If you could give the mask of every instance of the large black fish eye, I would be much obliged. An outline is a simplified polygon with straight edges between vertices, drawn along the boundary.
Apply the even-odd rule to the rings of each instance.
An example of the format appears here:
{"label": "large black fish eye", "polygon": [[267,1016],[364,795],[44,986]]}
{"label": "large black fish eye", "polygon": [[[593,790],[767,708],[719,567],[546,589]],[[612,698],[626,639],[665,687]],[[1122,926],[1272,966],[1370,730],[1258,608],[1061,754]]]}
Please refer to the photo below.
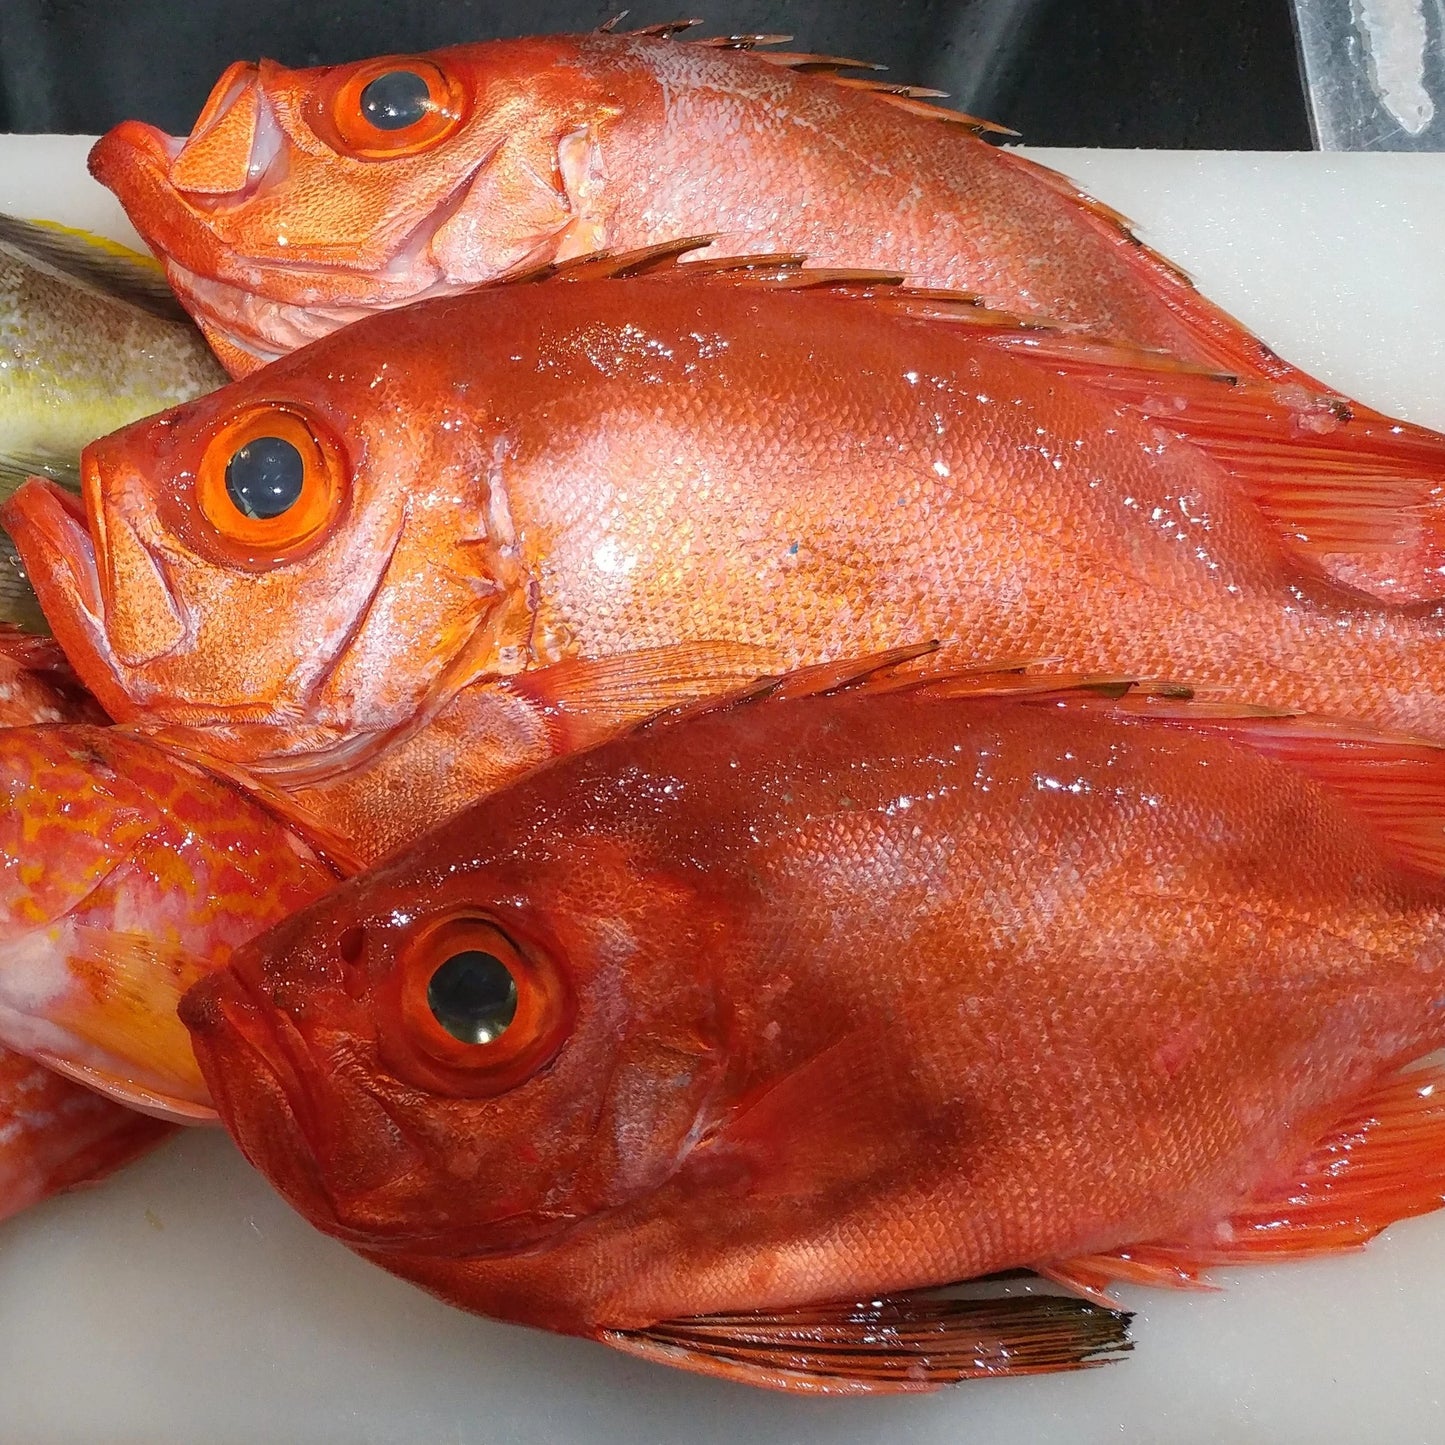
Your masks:
{"label": "large black fish eye", "polygon": [[480,950],[464,950],[451,955],[432,974],[427,990],[427,1003],[438,1024],[455,1038],[470,1044],[492,1043],[503,1034],[515,1016],[518,1000],[516,982],[506,965],[493,954]]}
{"label": "large black fish eye", "polygon": [[231,457],[225,469],[226,491],[239,512],[250,518],[266,520],[281,515],[290,509],[301,495],[305,478],[305,465],[302,455],[295,445],[281,437],[264,436],[254,438],[239,448]]}
{"label": "large black fish eye", "polygon": [[360,95],[360,105],[363,115],[370,124],[383,131],[398,131],[413,125],[423,119],[431,108],[431,94],[426,78],[416,72],[402,69],[383,73],[365,86]]}

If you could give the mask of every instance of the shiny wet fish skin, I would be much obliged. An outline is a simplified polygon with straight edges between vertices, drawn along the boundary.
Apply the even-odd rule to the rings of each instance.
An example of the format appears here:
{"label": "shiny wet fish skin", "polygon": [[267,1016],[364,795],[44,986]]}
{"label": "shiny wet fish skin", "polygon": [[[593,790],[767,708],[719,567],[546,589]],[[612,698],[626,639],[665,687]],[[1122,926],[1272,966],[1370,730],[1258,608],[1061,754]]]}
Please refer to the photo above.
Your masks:
{"label": "shiny wet fish skin", "polygon": [[[258,940],[188,993],[180,1008],[222,1116],[248,1155],[303,1215],[378,1263],[467,1309],[602,1341],[705,1372],[746,1377],[703,1316],[776,1324],[778,1312],[1029,1266],[1064,1280],[1184,1282],[1208,1264],[1356,1247],[1392,1220],[1440,1206],[1444,1114],[1398,1070],[1445,1042],[1438,1001],[1445,976],[1445,750],[1348,726],[1018,676],[962,678],[914,690],[886,676],[849,695],[780,695],[649,728],[561,762],[472,808]],[[1337,1193],[1315,1213],[1299,1184],[1321,1161]],[[753,1360],[752,1382],[802,1388],[776,1356]],[[1379,1150],[1352,1134],[1362,1116],[1394,1131]],[[515,994],[456,982],[479,970],[509,977]]]}

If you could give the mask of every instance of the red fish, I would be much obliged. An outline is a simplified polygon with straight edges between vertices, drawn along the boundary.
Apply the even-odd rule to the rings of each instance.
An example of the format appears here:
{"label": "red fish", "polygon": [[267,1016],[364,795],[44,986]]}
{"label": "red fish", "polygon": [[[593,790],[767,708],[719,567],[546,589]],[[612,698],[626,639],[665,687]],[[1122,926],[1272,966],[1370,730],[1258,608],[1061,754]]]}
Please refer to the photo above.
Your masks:
{"label": "red fish", "polygon": [[[1325,393],[1196,292],[1186,277],[1135,239],[1125,221],[1056,174],[980,139],[987,126],[885,84],[838,75],[846,60],[752,49],[748,42],[676,43],[676,24],[640,32],[507,40],[295,72],[268,62],[230,66],[185,142],[132,120],[97,144],[90,163],[166,263],[169,278],[229,368],[238,375],[362,315],[606,248],[619,252],[701,235],[714,238],[705,257],[795,251],[812,265],[887,268],[917,284],[968,291],[1003,310],[1069,322],[1233,373]],[[1445,573],[1437,563],[1423,571],[1373,570],[1356,555],[1332,565],[1341,581],[1411,601],[1445,598]],[[1414,480],[1432,518],[1443,509],[1439,467]],[[1379,421],[1378,414],[1337,400],[1340,414]],[[1408,505],[1399,522],[1407,533],[1417,524]]]}
{"label": "red fish", "polygon": [[175,1018],[176,1001],[193,980],[228,959],[231,949],[331,887],[338,873],[301,834],[259,800],[190,761],[112,728],[73,726],[0,729],[0,991],[0,1042],[122,1102],[174,1119],[214,1118],[185,1036]]}
{"label": "red fish", "polygon": [[967,677],[920,687],[886,675],[840,696],[810,697],[849,669],[787,681],[776,698],[715,708],[578,754],[465,811],[407,851],[289,919],[190,991],[180,1006],[220,1113],[248,1156],[313,1224],[466,1309],[605,1342],[668,1363],[793,1390],[921,1389],[953,1377],[906,1328],[898,1339],[842,1300],[898,1301],[893,1319],[917,1326],[910,1291],[1023,1265],[1093,1288],[1111,1278],[1191,1279],[1206,1264],[1354,1247],[1398,1217],[1438,1207],[1445,1192],[1445,1074],[1399,1071],[1445,1042],[1445,750],[1348,727],[1017,677]]}
{"label": "red fish", "polygon": [[[171,1132],[164,1124],[119,1106],[20,1054],[0,1048],[0,1220],[63,1189],[94,1181],[154,1147]],[[0,730],[19,729],[35,723],[103,720],[103,715],[74,677],[54,641],[0,626]],[[0,731],[0,752],[7,733]]]}
{"label": "red fish", "polygon": [[83,502],[32,481],[3,510],[54,631],[83,678],[116,719],[202,742],[293,794],[375,858],[476,796],[553,757],[690,696],[714,694],[751,677],[917,639],[942,638],[953,662],[1049,658],[1069,669],[1177,679],[1219,696],[1445,737],[1445,624],[1437,616],[1377,604],[1328,580],[1320,564],[1356,551],[1406,577],[1436,566],[1442,542],[1400,498],[1445,458],[1439,438],[1407,428],[1342,423],[1334,403],[1240,383],[1125,348],[1021,326],[945,297],[855,285],[799,286],[796,270],[761,278],[695,264],[620,279],[583,263],[568,280],[496,287],[369,318],[211,396],[124,430],[86,450]]}
{"label": "red fish", "polygon": [[371,310],[506,276],[523,267],[604,249],[630,250],[701,233],[718,235],[712,255],[799,251],[818,264],[889,268],[920,284],[968,290],[1001,307],[1075,322],[1208,364],[1285,380],[1301,377],[1195,292],[1180,273],[1135,240],[1120,217],[1076,191],[1063,177],[979,139],[991,127],[885,83],[837,75],[857,62],[751,48],[763,39],[676,44],[671,24],[635,33],[512,39],[305,70],[237,62],[223,74],[186,141],[129,120],[95,145],[90,164],[166,264],[171,282],[236,375]]}

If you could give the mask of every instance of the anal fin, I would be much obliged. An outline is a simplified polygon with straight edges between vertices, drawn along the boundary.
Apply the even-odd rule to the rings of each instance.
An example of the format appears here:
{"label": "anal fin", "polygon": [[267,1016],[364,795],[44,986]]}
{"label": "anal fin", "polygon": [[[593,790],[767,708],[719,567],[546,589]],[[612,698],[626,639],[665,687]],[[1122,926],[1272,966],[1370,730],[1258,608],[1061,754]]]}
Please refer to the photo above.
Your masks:
{"label": "anal fin", "polygon": [[1038,1295],[997,1298],[948,1298],[930,1292],[749,1314],[721,1315],[662,1322],[646,1329],[603,1331],[599,1338],[613,1347],[660,1363],[779,1391],[820,1395],[894,1394],[927,1392],[968,1379],[1059,1372],[1104,1364],[1132,1348],[1127,1331],[1131,1316],[1072,1298]]}
{"label": "anal fin", "polygon": [[1432,1064],[1392,1074],[1359,1099],[1284,1184],[1258,1194],[1211,1229],[1188,1241],[1152,1241],[1110,1252],[1040,1265],[1039,1273],[1098,1302],[1113,1303],[1107,1289],[1116,1282],[1184,1288],[1211,1288],[1203,1273],[1213,1267],[1307,1258],[1356,1251],[1393,1223],[1445,1207],[1445,1065]]}

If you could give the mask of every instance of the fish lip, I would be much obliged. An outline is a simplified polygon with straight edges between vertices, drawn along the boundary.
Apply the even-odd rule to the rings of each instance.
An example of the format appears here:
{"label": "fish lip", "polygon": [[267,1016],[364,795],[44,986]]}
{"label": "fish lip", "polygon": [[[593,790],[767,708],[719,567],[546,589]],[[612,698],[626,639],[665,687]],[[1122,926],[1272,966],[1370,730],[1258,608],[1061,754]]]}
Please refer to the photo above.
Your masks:
{"label": "fish lip", "polygon": [[[239,950],[226,967],[196,982],[179,1001],[178,1014],[191,1036],[193,1049],[221,1119],[229,1126],[237,1111],[227,1107],[230,1097],[224,1075],[207,1066],[226,1054],[243,1050],[249,1059],[248,1072],[259,1073],[271,1088],[260,1092],[268,1099],[273,1095],[283,1102],[284,1112],[269,1102],[263,1108],[273,1127],[267,1130],[268,1144],[273,1139],[277,1113],[283,1112],[280,1128],[293,1134],[300,1147],[256,1158],[244,1140],[237,1139],[254,1163],[298,1209],[314,1219],[326,1219],[329,1233],[335,1230],[337,1209],[318,1167],[314,1152],[315,1110],[290,1059],[286,1057],[267,1022],[269,1011],[260,991],[244,974],[246,950]],[[266,1167],[278,1157],[285,1161],[285,1172]]]}
{"label": "fish lip", "polygon": [[169,164],[184,142],[140,121],[124,121],[101,137],[89,152],[88,167],[92,176],[116,195],[123,208],[149,244],[154,239],[167,258],[180,255],[192,269],[219,273],[226,267],[227,251],[204,218],[169,181]]}

